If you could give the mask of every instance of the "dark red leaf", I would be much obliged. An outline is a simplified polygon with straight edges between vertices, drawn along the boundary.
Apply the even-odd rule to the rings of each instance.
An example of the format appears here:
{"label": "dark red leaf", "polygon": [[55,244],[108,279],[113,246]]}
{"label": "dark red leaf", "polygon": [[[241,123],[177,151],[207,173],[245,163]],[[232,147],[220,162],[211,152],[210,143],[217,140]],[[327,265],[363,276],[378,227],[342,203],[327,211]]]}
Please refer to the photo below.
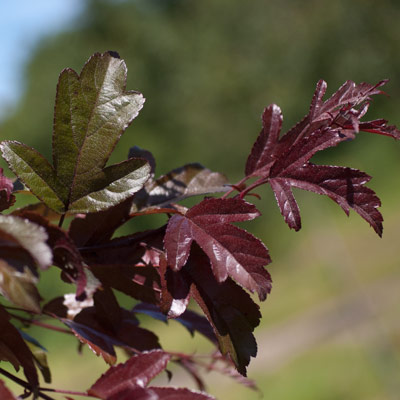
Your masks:
{"label": "dark red leaf", "polygon": [[289,227],[297,231],[301,228],[301,224],[300,211],[291,189],[290,183],[287,183],[285,179],[276,178],[274,179],[270,179],[269,182],[274,193],[277,202],[280,209],[281,213]]}
{"label": "dark red leaf", "polygon": [[13,190],[13,182],[8,178],[3,175],[3,168],[0,168],[0,212],[12,206],[15,202],[15,196],[12,194]]}
{"label": "dark red leaf", "polygon": [[263,123],[263,128],[255,143],[249,156],[246,165],[245,172],[247,176],[255,175],[258,176],[268,173],[268,168],[274,160],[273,155],[275,146],[278,141],[283,119],[281,110],[277,105],[273,104],[265,109],[262,117]]}
{"label": "dark red leaf", "polygon": [[71,239],[66,231],[52,224],[45,218],[41,215],[23,210],[17,210],[15,215],[25,218],[43,227],[46,231],[48,236],[47,243],[53,251],[53,264],[58,267],[63,271],[63,275],[68,282],[74,282],[77,286],[77,297],[84,295],[85,290],[87,283],[87,278],[84,269],[84,263],[81,254]]}
{"label": "dark red leaf", "polygon": [[153,391],[157,395],[159,400],[215,400],[215,398],[203,392],[199,392],[191,390],[184,388],[160,387],[150,387],[149,389]]}
{"label": "dark red leaf", "polygon": [[105,287],[110,287],[120,291],[138,300],[150,303],[158,304],[160,300],[160,278],[158,273],[154,267],[150,266],[146,266],[136,267],[125,264],[120,265],[116,264],[107,265],[93,264],[89,267],[93,273],[101,282]]}
{"label": "dark red leaf", "polygon": [[178,271],[174,271],[168,267],[167,262],[163,255],[160,260],[159,272],[161,284],[161,295],[160,308],[162,312],[170,318],[176,318],[184,313],[189,302],[190,296],[190,287]]}
{"label": "dark red leaf", "polygon": [[[196,331],[200,333],[210,340],[211,342],[216,343],[217,341],[213,330],[210,324],[206,318],[191,310],[186,310],[185,312],[175,319],[177,321],[187,328],[189,332],[193,335]],[[166,315],[161,312],[159,308],[155,305],[146,303],[139,303],[132,309],[136,313],[143,313],[148,315],[156,319],[164,322],[168,322]],[[188,283],[186,280],[186,286]]]}
{"label": "dark red leaf", "polygon": [[2,380],[0,380],[0,399],[5,400],[17,400],[17,399],[7,388]]}
{"label": "dark red leaf", "polygon": [[120,393],[140,387],[145,388],[152,379],[166,368],[171,356],[163,351],[159,350],[142,353],[131,357],[127,362],[112,367],[96,381],[88,391],[88,394],[103,399],[108,399]]}
{"label": "dark red leaf", "polygon": [[261,315],[259,311],[259,307],[253,302],[248,294],[230,279],[220,283],[216,281],[211,273],[209,262],[206,256],[197,248],[182,271],[186,275],[186,279],[191,283],[191,295],[201,307],[207,318],[213,327],[219,343],[219,348],[223,354],[229,354],[237,369],[242,375],[246,376],[246,368],[250,361],[250,357],[255,357],[257,352],[257,345],[254,337],[252,333],[254,329],[259,323]]}
{"label": "dark red leaf", "polygon": [[383,119],[378,119],[380,120],[376,120],[365,122],[361,122],[359,125],[359,130],[367,132],[375,133],[391,137],[396,139],[400,139],[400,131],[397,127],[393,125],[389,126],[387,125],[387,121]]}
{"label": "dark red leaf", "polygon": [[9,322],[10,316],[0,304],[0,360],[8,361],[12,363],[17,372],[20,366],[22,366],[26,377],[32,388],[33,389],[38,386],[38,375],[34,363],[34,359],[31,351],[28,347],[17,329]]}
{"label": "dark red leaf", "polygon": [[[343,85],[327,100],[322,101],[327,87],[326,82],[320,80],[317,85],[308,114],[295,126],[280,139],[278,130],[264,121],[264,128],[254,146],[248,161],[247,175],[261,177],[251,186],[253,190],[256,186],[269,182],[274,192],[280,210],[289,227],[299,231],[301,227],[300,212],[292,192],[292,186],[327,195],[340,205],[346,213],[352,208],[370,224],[378,234],[382,235],[382,216],[377,209],[381,203],[372,190],[363,186],[371,177],[361,172],[347,168],[324,166],[316,166],[310,163],[311,157],[317,152],[354,138],[359,131],[366,131],[400,139],[400,131],[394,126],[388,126],[387,121],[382,119],[368,122],[359,121],[367,112],[371,96],[383,93],[379,88],[387,82],[382,81],[375,85],[363,83],[357,85],[349,80]],[[271,121],[274,109],[271,105],[266,111],[267,121]]]}
{"label": "dark red leaf", "polygon": [[109,241],[117,228],[124,224],[130,217],[130,210],[132,206],[133,198],[128,198],[128,199],[117,205],[106,210],[95,213],[91,213],[84,215],[79,215],[74,218],[69,228],[69,234],[76,246],[80,247],[89,246]]}
{"label": "dark red leaf", "polygon": [[[101,355],[107,363],[114,364],[116,360],[116,356],[114,346],[120,346],[132,351],[138,351],[151,350],[155,348],[160,348],[157,336],[148,330],[138,327],[139,323],[134,314],[120,307],[111,289],[103,289],[95,293],[93,299],[95,305],[84,308],[74,317],[73,321],[66,319],[62,315],[60,319],[70,328],[82,343],[86,343],[97,355]],[[63,308],[56,308],[50,304],[46,308],[47,311],[54,310],[64,312]]]}
{"label": "dark red leaf", "polygon": [[259,214],[255,206],[237,198],[218,199],[214,198],[209,198],[190,209],[185,215],[174,215],[169,222],[164,240],[168,263],[175,271],[181,269],[188,259],[193,240],[195,241],[209,257],[214,275],[219,282],[225,281],[229,276],[234,279],[244,287],[252,292],[256,291],[261,301],[265,299],[271,288],[271,280],[269,274],[264,268],[270,261],[268,251],[262,242],[244,230],[230,224],[230,222],[247,221],[256,218]]}

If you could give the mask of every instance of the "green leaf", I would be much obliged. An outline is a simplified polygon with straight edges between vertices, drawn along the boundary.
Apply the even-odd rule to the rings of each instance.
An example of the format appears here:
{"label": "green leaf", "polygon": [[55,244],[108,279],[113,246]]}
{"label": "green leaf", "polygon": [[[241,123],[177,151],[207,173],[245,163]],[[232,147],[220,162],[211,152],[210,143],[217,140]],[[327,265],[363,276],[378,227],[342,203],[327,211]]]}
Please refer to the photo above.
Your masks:
{"label": "green leaf", "polygon": [[144,103],[143,95],[134,91],[126,91],[126,83],[127,69],[124,61],[119,59],[116,53],[107,52],[103,54],[94,54],[85,65],[80,75],[70,69],[65,69],[60,75],[57,89],[53,135],[53,166],[35,150],[23,144],[13,141],[3,141],[0,146],[3,156],[13,171],[30,190],[49,207],[60,213],[71,212],[75,213],[94,212],[106,209],[121,202],[141,189],[150,176],[150,167],[144,158],[132,158],[121,163],[106,167],[107,162],[114,148],[124,131],[138,114]]}
{"label": "green leaf", "polygon": [[37,283],[37,279],[28,268],[25,268],[23,273],[22,273],[10,266],[2,260],[0,260],[0,274],[1,280],[0,289],[0,293],[14,304],[31,311],[38,313],[41,311],[40,304],[41,297],[35,285]]}
{"label": "green leaf", "polygon": [[40,302],[41,298],[36,288],[37,276],[36,267],[43,269],[47,268],[52,262],[52,252],[46,243],[47,239],[47,234],[43,228],[25,219],[13,216],[8,216],[0,215],[0,293],[9,300],[15,304],[28,310],[36,312],[40,312]]}

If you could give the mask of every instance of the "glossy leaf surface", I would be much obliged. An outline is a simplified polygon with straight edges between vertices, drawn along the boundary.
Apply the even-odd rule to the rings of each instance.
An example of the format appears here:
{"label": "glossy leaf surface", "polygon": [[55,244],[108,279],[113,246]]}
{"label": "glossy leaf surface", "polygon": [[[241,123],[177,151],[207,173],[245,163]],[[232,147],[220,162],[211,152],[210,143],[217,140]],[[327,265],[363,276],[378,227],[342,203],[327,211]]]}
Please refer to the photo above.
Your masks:
{"label": "glossy leaf surface", "polygon": [[14,216],[8,216],[0,215],[0,293],[16,305],[25,308],[34,312],[40,312],[40,303],[41,298],[37,289],[36,285],[38,278],[37,268],[45,269],[52,263],[52,253],[50,248],[47,244],[47,233],[43,228],[25,219]]}
{"label": "glossy leaf surface", "polygon": [[103,399],[107,399],[119,393],[139,387],[145,388],[152,379],[165,369],[170,359],[170,355],[160,350],[155,350],[150,352],[146,352],[136,356],[132,356],[126,363],[117,365],[112,367],[96,381],[88,391],[88,394]]}
{"label": "glossy leaf surface", "polygon": [[356,133],[362,130],[392,137],[396,139],[400,139],[400,132],[396,127],[387,125],[387,121],[382,119],[368,122],[359,121],[367,112],[372,95],[382,94],[379,88],[387,82],[383,80],[374,86],[366,83],[357,84],[349,80],[327,100],[322,101],[327,87],[326,82],[320,80],[317,85],[308,114],[295,126],[280,139],[282,116],[280,108],[273,104],[266,108],[263,115],[263,128],[253,147],[246,164],[246,173],[248,177],[255,176],[261,177],[252,187],[269,182],[274,192],[280,210],[289,227],[298,230],[302,227],[299,209],[291,189],[295,187],[326,195],[339,204],[348,215],[351,207],[371,225],[378,235],[382,234],[382,216],[377,209],[380,205],[380,201],[372,190],[364,186],[371,178],[366,174],[350,168],[315,165],[309,161],[316,152],[335,146],[344,141],[355,138]]}
{"label": "glossy leaf surface", "polygon": [[169,221],[164,241],[167,256],[168,264],[176,271],[182,268],[188,260],[193,240],[198,244],[205,253],[209,257],[214,275],[218,282],[223,282],[230,276],[244,287],[252,292],[256,291],[261,301],[265,299],[271,288],[271,280],[269,274],[264,268],[270,261],[268,251],[262,243],[248,232],[231,224],[232,222],[247,221],[256,218],[259,214],[255,206],[240,199],[216,199],[210,198],[203,201],[189,210],[185,215],[174,215]]}
{"label": "glossy leaf surface", "polygon": [[1,144],[1,150],[10,167],[30,190],[49,207],[60,213],[71,212],[93,212],[108,208],[124,200],[142,188],[150,175],[150,167],[146,160],[132,158],[121,163],[105,167],[110,155],[121,135],[137,115],[144,103],[144,97],[139,93],[125,90],[127,72],[125,63],[117,57],[116,53],[94,54],[84,67],[80,75],[70,69],[65,69],[60,76],[57,89],[53,137],[53,166],[43,156],[30,147],[14,141],[6,141]]}

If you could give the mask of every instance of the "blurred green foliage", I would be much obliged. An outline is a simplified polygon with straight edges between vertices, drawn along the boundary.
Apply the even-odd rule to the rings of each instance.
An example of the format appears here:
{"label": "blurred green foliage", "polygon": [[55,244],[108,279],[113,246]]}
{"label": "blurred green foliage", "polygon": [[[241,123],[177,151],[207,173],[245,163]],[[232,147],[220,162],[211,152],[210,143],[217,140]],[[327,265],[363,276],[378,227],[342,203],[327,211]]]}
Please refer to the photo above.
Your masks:
{"label": "blurred green foliage", "polygon": [[[247,156],[261,126],[260,117],[264,107],[273,102],[283,109],[285,131],[306,114],[316,82],[322,78],[328,82],[328,93],[332,93],[346,80],[376,82],[385,78],[391,79],[385,89],[392,98],[381,97],[374,100],[368,119],[382,117],[399,126],[400,92],[400,2],[396,0],[256,0],[246,1],[224,0],[139,0],[123,1],[87,0],[87,10],[71,30],[47,39],[40,44],[28,66],[26,90],[17,108],[0,125],[1,139],[15,139],[35,147],[50,159],[53,112],[56,84],[60,71],[67,66],[79,71],[91,53],[117,50],[128,65],[128,89],[140,90],[147,99],[144,108],[122,138],[110,162],[126,159],[129,147],[137,145],[152,151],[158,162],[158,175],[188,162],[198,161],[212,169],[227,173],[232,182],[241,178]],[[349,223],[336,205],[308,194],[299,194],[304,226],[301,234],[291,233],[282,221],[270,191],[262,193],[263,200],[256,203],[265,215],[249,229],[263,238],[272,251],[273,263],[271,267],[275,286],[263,312],[266,321],[278,322],[329,298],[351,292],[355,280],[361,285],[370,284],[376,279],[371,270],[388,277],[396,269],[394,258],[397,252],[395,223],[388,229],[392,237],[379,243],[365,223],[353,217]],[[254,372],[267,399],[389,399],[396,390],[388,387],[386,379],[370,377],[387,362],[369,362],[368,349],[362,350],[346,342],[346,346],[315,349],[286,367],[266,376],[260,368]],[[388,139],[362,133],[358,139],[316,157],[316,161],[360,168],[375,177],[370,185],[389,206],[382,213],[389,222],[400,197],[400,189],[396,183],[400,169],[399,146]],[[391,349],[394,359],[391,375],[400,367],[400,345]],[[258,398],[258,394],[250,394],[245,391],[232,398]],[[359,236],[350,246],[343,237]],[[259,353],[269,353],[267,345]],[[260,330],[256,332],[258,340],[264,331]],[[400,221],[398,212],[392,221]],[[348,273],[357,264],[352,276]],[[356,231],[346,227],[354,224]],[[366,255],[364,246],[372,253]]]}

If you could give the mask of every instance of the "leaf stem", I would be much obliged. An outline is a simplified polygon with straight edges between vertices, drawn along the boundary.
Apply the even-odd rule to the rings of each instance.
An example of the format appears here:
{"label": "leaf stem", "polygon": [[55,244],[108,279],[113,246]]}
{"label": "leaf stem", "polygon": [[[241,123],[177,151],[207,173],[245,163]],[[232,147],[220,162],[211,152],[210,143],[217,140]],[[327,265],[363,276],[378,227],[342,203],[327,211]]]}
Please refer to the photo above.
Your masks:
{"label": "leaf stem", "polygon": [[79,392],[64,390],[48,388],[40,388],[41,391],[64,394],[77,396],[88,397],[94,398],[96,396],[93,396],[85,392]]}
{"label": "leaf stem", "polygon": [[[6,377],[24,388],[29,391],[32,392],[32,390],[31,385],[27,382],[15,376],[2,368],[0,368],[0,374],[4,375]],[[37,396],[43,399],[48,400],[54,400],[56,399],[39,392],[43,389],[39,388],[38,387],[39,393],[38,391]]]}
{"label": "leaf stem", "polygon": [[22,317],[9,313],[10,314],[12,318],[18,319],[19,321],[24,322],[41,327],[47,329],[63,333],[69,334],[73,334],[71,331],[66,329],[42,322],[34,320],[32,320]]}
{"label": "leaf stem", "polygon": [[65,213],[61,215],[59,222],[58,227],[61,228],[65,218],[66,213],[65,215]]}

